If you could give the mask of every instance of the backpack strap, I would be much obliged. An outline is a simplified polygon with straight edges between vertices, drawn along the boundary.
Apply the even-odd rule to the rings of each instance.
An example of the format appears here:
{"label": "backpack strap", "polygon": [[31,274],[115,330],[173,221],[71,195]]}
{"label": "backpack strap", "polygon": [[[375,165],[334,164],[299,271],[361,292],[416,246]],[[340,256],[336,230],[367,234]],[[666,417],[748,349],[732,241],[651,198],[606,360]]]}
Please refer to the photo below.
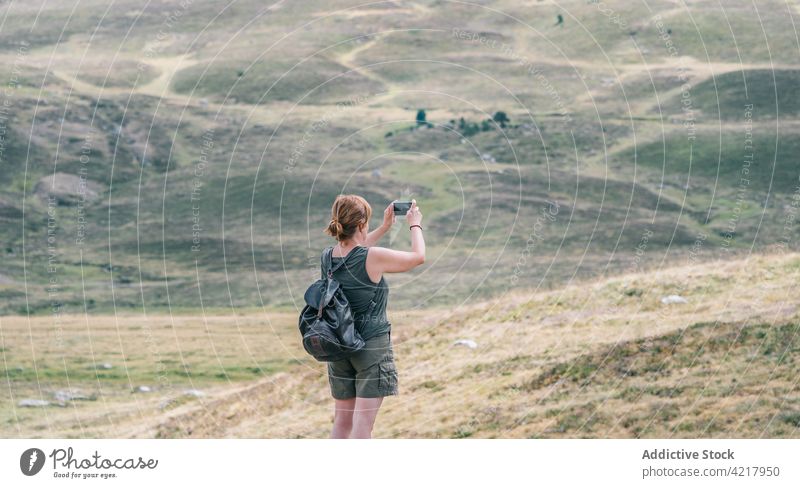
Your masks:
{"label": "backpack strap", "polygon": [[323,274],[322,278],[325,282],[320,298],[320,302],[318,306],[318,311],[317,316],[319,319],[322,315],[325,303],[330,299],[331,289],[331,285],[330,281],[332,278],[332,274],[342,266],[345,260],[344,259],[334,266],[332,263],[332,255],[333,247],[329,247],[324,250],[321,257]]}
{"label": "backpack strap", "polygon": [[323,279],[330,279],[333,273],[341,267],[345,263],[345,258],[335,265],[332,264],[332,256],[333,246],[326,248],[322,255],[322,263]]}

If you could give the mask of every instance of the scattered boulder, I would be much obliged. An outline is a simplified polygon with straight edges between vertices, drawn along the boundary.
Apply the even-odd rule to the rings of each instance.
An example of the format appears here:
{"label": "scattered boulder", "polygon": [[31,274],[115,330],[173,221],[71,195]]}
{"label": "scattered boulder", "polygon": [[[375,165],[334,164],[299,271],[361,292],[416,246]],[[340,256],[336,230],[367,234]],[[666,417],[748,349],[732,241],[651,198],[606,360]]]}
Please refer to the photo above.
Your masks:
{"label": "scattered boulder", "polygon": [[205,393],[199,390],[194,389],[190,389],[188,390],[184,390],[183,394],[187,396],[191,396],[197,398],[206,396],[205,395]]}
{"label": "scattered boulder", "polygon": [[474,341],[469,339],[459,339],[461,340],[457,340],[452,344],[455,346],[465,346],[471,349],[476,349],[478,344]]}
{"label": "scattered boulder", "polygon": [[50,402],[45,400],[35,399],[23,399],[18,402],[18,407],[45,407],[50,405]]}
{"label": "scattered boulder", "polygon": [[109,370],[113,368],[112,364],[108,363],[103,363],[96,366],[97,369]]}
{"label": "scattered boulder", "polygon": [[58,205],[68,206],[77,204],[85,201],[90,202],[95,200],[104,192],[104,187],[99,183],[71,174],[58,172],[41,178],[34,186],[34,194],[46,203],[50,199],[54,199]]}
{"label": "scattered boulder", "polygon": [[675,304],[685,304],[689,302],[686,299],[678,295],[669,295],[661,298],[661,303],[666,305]]}
{"label": "scattered boulder", "polygon": [[142,393],[148,393],[152,391],[152,390],[149,386],[143,385],[139,385],[135,390],[135,392]]}
{"label": "scattered boulder", "polygon": [[53,396],[57,403],[64,405],[66,402],[78,400],[94,400],[95,398],[76,390],[58,390],[53,392]]}

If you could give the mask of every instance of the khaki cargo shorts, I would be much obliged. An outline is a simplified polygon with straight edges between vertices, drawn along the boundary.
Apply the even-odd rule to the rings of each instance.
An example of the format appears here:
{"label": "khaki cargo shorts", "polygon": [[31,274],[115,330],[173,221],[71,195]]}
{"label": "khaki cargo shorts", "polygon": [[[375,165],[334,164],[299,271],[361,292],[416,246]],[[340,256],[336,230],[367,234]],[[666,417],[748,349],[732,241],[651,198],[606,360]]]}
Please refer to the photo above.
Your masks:
{"label": "khaki cargo shorts", "polygon": [[328,375],[332,396],[336,399],[344,400],[356,397],[365,398],[376,398],[398,394],[398,379],[389,332],[367,340],[364,348],[346,359],[328,363]]}

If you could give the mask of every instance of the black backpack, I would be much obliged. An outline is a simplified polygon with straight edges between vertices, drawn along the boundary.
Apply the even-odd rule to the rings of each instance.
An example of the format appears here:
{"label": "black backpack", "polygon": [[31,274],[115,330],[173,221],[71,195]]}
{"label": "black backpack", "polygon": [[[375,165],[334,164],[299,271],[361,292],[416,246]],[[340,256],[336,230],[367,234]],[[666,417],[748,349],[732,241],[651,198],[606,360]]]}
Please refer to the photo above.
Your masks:
{"label": "black backpack", "polygon": [[365,343],[356,329],[353,315],[348,301],[338,282],[332,275],[344,262],[344,258],[332,269],[332,255],[333,247],[329,247],[322,253],[322,263],[323,277],[308,288],[304,296],[306,304],[301,312],[299,319],[299,328],[304,349],[317,360],[327,362],[336,361],[346,358],[364,347]]}

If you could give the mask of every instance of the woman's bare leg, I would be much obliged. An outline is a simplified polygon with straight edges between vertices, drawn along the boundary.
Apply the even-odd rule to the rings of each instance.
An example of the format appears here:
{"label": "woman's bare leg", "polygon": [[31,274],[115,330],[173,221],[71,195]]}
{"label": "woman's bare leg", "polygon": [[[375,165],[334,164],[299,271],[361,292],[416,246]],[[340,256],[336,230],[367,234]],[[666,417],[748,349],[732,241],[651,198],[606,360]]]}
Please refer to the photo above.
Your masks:
{"label": "woman's bare leg", "polygon": [[349,438],[352,430],[353,424],[354,411],[356,403],[356,398],[341,400],[335,398],[335,407],[333,427],[331,434],[331,438],[338,439],[342,439]]}
{"label": "woman's bare leg", "polygon": [[350,438],[371,438],[372,431],[378,412],[384,398],[355,398],[355,411],[353,417],[353,422]]}

